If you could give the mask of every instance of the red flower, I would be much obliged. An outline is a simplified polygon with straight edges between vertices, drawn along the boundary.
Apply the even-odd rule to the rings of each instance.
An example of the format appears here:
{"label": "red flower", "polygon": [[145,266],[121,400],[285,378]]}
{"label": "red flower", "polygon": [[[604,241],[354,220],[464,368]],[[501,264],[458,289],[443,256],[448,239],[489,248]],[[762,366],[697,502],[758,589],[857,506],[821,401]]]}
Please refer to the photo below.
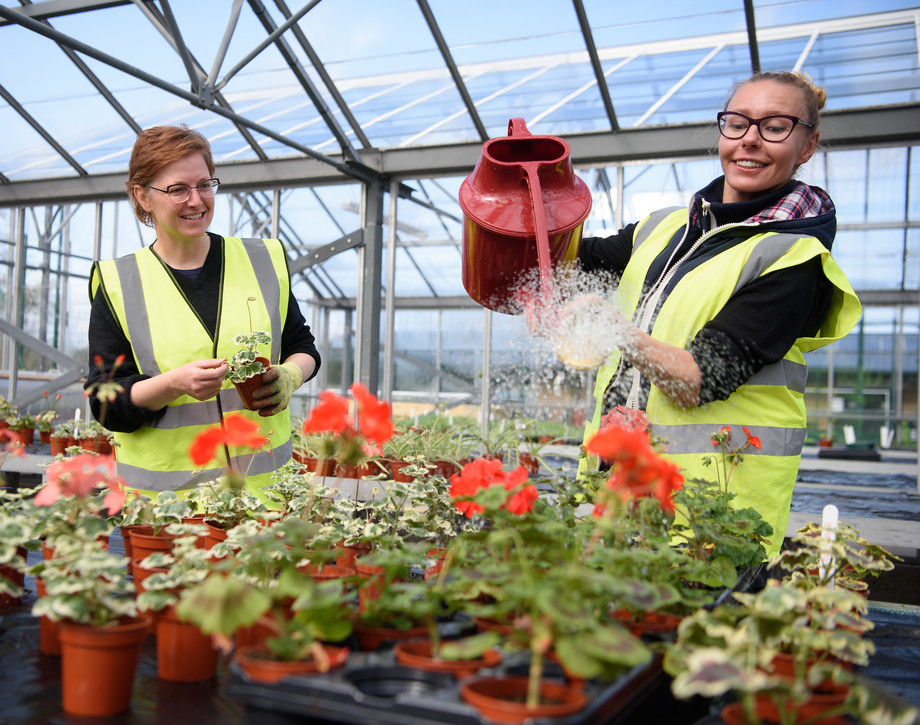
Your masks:
{"label": "red flower", "polygon": [[522,515],[532,511],[534,504],[538,497],[538,492],[536,486],[529,484],[524,486],[511,495],[505,504],[505,508],[512,514],[517,515]]}
{"label": "red flower", "polygon": [[347,399],[330,391],[324,391],[319,393],[320,403],[313,408],[309,417],[302,427],[305,434],[331,432],[342,433],[351,427],[351,419],[347,414],[349,405]]}
{"label": "red flower", "polygon": [[225,416],[222,424],[207,429],[196,436],[189,448],[189,456],[194,464],[200,466],[205,464],[214,458],[218,447],[224,445],[239,447],[245,447],[255,450],[265,445],[270,441],[260,433],[259,424],[241,414],[237,413]]}
{"label": "red flower", "polygon": [[597,432],[586,444],[587,451],[609,462],[614,462],[626,457],[633,457],[641,455],[649,448],[649,440],[648,435],[644,430],[630,429],[615,424],[606,426]]}
{"label": "red flower", "polygon": [[757,449],[761,449],[761,442],[759,438],[755,436],[753,436],[751,432],[746,426],[742,426],[747,438],[747,442],[752,446]]}
{"label": "red flower", "polygon": [[391,409],[389,403],[378,400],[362,383],[354,383],[350,389],[356,401],[358,425],[358,430],[365,439],[381,445],[391,439],[394,432],[394,428],[391,417]]}
{"label": "red flower", "polygon": [[[683,478],[676,465],[665,460],[652,449],[647,432],[640,430],[624,428],[618,424],[611,424],[596,433],[586,444],[586,450],[614,464],[612,474],[607,483],[608,488],[618,493],[622,500],[651,496],[656,497],[662,509],[671,512],[675,511],[670,495],[682,487]],[[597,516],[604,514],[602,509],[594,512]]]}
{"label": "red flower", "polygon": [[35,496],[34,503],[37,507],[54,504],[61,496],[87,498],[98,486],[105,485],[109,490],[104,499],[104,504],[110,516],[123,508],[126,493],[124,480],[115,475],[115,462],[113,456],[99,456],[89,453],[75,455],[65,460],[52,463],[47,470],[47,483]]}
{"label": "red flower", "polygon": [[495,459],[485,459],[480,458],[472,461],[464,466],[460,473],[452,475],[450,493],[458,510],[469,518],[484,510],[480,504],[471,500],[455,500],[461,498],[473,497],[481,489],[501,484],[507,491],[515,492],[505,500],[503,508],[513,514],[518,515],[530,512],[538,495],[536,487],[532,485],[526,485],[528,478],[526,469],[522,466],[510,472],[502,471],[502,461]]}

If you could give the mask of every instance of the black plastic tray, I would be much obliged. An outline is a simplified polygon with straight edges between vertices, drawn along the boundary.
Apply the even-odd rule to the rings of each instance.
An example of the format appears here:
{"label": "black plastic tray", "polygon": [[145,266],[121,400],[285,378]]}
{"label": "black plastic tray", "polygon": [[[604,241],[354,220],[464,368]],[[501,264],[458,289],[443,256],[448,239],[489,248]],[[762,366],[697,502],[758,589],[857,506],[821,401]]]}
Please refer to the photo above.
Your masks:
{"label": "black plastic tray", "polygon": [[[226,690],[229,697],[246,705],[251,721],[279,723],[341,723],[359,725],[482,725],[492,722],[462,700],[458,681],[452,675],[422,671],[397,664],[391,650],[377,652],[352,652],[345,666],[331,673],[287,678],[276,684],[268,685],[251,681],[233,664]],[[570,716],[554,718],[534,718],[527,721],[533,725],[621,725],[628,722],[636,709],[667,681],[655,656],[648,664],[634,668],[611,683],[588,681],[584,687],[588,703],[582,711]],[[500,667],[479,674],[509,673],[526,675],[526,659],[515,660],[513,656]],[[561,672],[555,664],[547,663],[547,676],[561,678]],[[276,717],[266,718],[267,713],[274,713]]]}

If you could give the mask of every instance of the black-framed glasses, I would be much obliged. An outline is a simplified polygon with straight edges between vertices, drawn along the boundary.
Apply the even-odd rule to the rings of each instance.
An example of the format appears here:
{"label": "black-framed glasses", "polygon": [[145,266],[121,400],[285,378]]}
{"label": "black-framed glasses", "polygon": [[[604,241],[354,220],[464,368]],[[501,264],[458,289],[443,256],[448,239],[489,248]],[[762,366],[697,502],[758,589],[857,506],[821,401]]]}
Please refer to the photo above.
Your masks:
{"label": "black-framed glasses", "polygon": [[173,201],[177,203],[184,203],[189,199],[193,188],[198,192],[200,198],[205,199],[213,198],[219,187],[219,178],[212,178],[193,187],[186,184],[174,184],[170,185],[165,189],[160,189],[149,185],[148,188],[164,193]]}
{"label": "black-framed glasses", "polygon": [[794,116],[788,115],[773,115],[757,119],[752,118],[737,112],[724,112],[717,113],[717,121],[721,135],[732,140],[743,138],[751,125],[756,125],[761,138],[765,141],[776,143],[784,141],[790,136],[798,124],[813,130],[814,125]]}

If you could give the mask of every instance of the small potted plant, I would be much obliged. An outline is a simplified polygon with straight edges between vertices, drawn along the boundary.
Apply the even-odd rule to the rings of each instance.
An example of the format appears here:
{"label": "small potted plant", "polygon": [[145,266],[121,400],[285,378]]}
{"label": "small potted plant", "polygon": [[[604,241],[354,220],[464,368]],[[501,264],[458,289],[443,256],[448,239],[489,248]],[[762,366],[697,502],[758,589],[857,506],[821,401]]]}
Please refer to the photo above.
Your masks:
{"label": "small potted plant", "polygon": [[176,607],[182,595],[190,588],[202,582],[209,574],[209,552],[197,544],[206,529],[200,524],[173,524],[167,527],[167,532],[175,537],[170,551],[156,552],[138,562],[139,567],[151,573],[144,581],[144,589],[136,596],[139,610],[155,614],[157,641],[157,660],[158,676],[164,680],[178,682],[199,682],[212,679],[216,673],[219,652],[209,637],[193,624],[182,620],[176,612]]}
{"label": "small potted plant", "polygon": [[[789,725],[849,714],[865,716],[877,697],[865,690],[850,666],[866,664],[875,648],[863,635],[873,624],[864,618],[866,601],[854,592],[772,579],[760,593],[735,593],[736,604],[723,604],[711,610],[700,609],[681,623],[675,645],[665,653],[664,669],[675,677],[671,688],[679,699],[699,695],[714,697],[734,693],[740,700],[723,708],[723,720],[741,723],[773,722]],[[786,666],[780,656],[785,652],[790,654],[790,664]]]}
{"label": "small potted plant", "polygon": [[77,426],[76,422],[71,420],[65,420],[58,423],[54,426],[50,440],[51,452],[51,456],[65,455],[68,448],[76,446],[76,439],[74,434]]}
{"label": "small potted plant", "polygon": [[[55,512],[41,524],[53,552],[27,571],[43,584],[32,613],[58,622],[62,660],[62,704],[65,711],[73,715],[96,716],[115,714],[129,708],[136,663],[150,624],[149,617],[137,613],[134,595],[135,589],[126,572],[126,559],[111,552],[101,534],[111,528],[110,518],[119,512],[125,500],[124,482],[114,475],[114,462],[111,458],[84,454],[51,464],[47,471],[47,480],[32,500],[36,508]],[[110,647],[112,656],[103,658],[102,652]],[[90,664],[84,658],[89,651],[93,653]]]}
{"label": "small potted plant", "polygon": [[[542,714],[561,715],[579,711],[585,703],[577,682],[583,678],[623,671],[650,660],[651,652],[620,624],[605,616],[612,578],[586,563],[586,549],[596,542],[591,521],[576,525],[545,500],[538,499],[536,488],[528,482],[525,468],[505,472],[498,460],[476,459],[465,466],[461,474],[453,477],[451,491],[459,509],[468,517],[481,516],[479,528],[462,532],[450,545],[441,577],[455,580],[466,596],[464,611],[496,625],[507,645],[528,651],[531,663],[527,677],[476,678],[461,685],[461,695],[479,709],[490,702],[505,710],[513,699],[520,699],[525,716],[536,717]],[[555,656],[575,682],[575,690],[568,692],[542,677],[548,656]],[[565,709],[556,707],[545,713],[538,709],[547,699],[565,702]],[[506,695],[495,697],[497,687],[509,687]]]}
{"label": "small potted plant", "polygon": [[233,337],[234,343],[243,347],[233,355],[228,362],[229,367],[227,376],[236,388],[247,410],[253,410],[252,392],[262,385],[262,374],[270,368],[270,360],[266,357],[259,354],[259,346],[270,345],[271,337],[267,332],[260,330],[239,334]]}
{"label": "small potted plant", "polygon": [[36,426],[36,420],[32,415],[26,414],[21,414],[9,420],[9,428],[16,433],[23,446],[33,445]]}
{"label": "small potted plant", "polygon": [[315,524],[289,517],[273,526],[253,530],[252,535],[243,537],[234,560],[212,561],[212,570],[204,581],[186,591],[177,607],[178,616],[197,625],[204,633],[220,636],[229,647],[229,639],[241,630],[259,623],[265,633],[262,642],[238,647],[234,658],[247,675],[262,682],[275,682],[289,674],[323,672],[345,663],[349,649],[336,645],[348,637],[351,631],[351,621],[342,614],[349,597],[342,580],[317,581],[302,570],[299,564],[310,557],[306,542],[313,540]]}

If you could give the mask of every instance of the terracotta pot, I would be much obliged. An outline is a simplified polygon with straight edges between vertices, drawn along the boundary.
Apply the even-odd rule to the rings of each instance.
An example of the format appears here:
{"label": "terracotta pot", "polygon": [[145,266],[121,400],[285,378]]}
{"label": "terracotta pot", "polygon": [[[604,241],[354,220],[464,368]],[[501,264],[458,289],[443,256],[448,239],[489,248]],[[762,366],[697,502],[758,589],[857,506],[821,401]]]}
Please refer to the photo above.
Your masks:
{"label": "terracotta pot", "polygon": [[34,440],[34,435],[35,429],[32,427],[24,427],[13,431],[23,446],[28,446],[33,444]]}
{"label": "terracotta pot", "polygon": [[182,621],[177,617],[174,605],[161,610],[157,619],[157,659],[158,675],[160,679],[175,682],[200,682],[212,679],[216,674],[219,655],[219,651],[214,647],[210,636],[203,633],[196,625]]}
{"label": "terracotta pot", "polygon": [[[0,577],[4,578],[17,587],[22,588],[24,584],[25,574],[10,566],[6,565],[0,565]],[[15,597],[5,594],[0,594],[0,608],[16,605],[21,601],[21,597]],[[17,554],[25,561],[28,551],[22,547],[18,547]]]}
{"label": "terracotta pot", "polygon": [[[40,633],[39,649],[41,654],[51,656],[59,656],[61,653],[61,646],[59,632],[59,623],[50,619],[45,615],[41,615],[39,619]],[[36,593],[39,598],[45,596],[47,592],[44,583],[40,578],[36,577]]]}
{"label": "terracotta pot", "polygon": [[66,449],[68,445],[68,441],[72,441],[72,439],[67,437],[55,436],[52,435],[49,441],[51,449],[51,456],[62,455],[66,454]]}
{"label": "terracotta pot", "polygon": [[334,475],[342,478],[355,479],[359,478],[358,468],[359,467],[353,464],[337,463],[334,470]]}
{"label": "terracotta pot", "polygon": [[530,454],[523,451],[520,455],[520,464],[531,474],[537,474],[540,468],[540,464],[538,459]]}
{"label": "terracotta pot", "polygon": [[389,467],[393,481],[397,482],[410,483],[414,481],[413,477],[403,473],[403,469],[409,466],[409,462],[400,460],[394,460],[390,462]]}
{"label": "terracotta pot", "polygon": [[43,431],[45,430],[39,432],[39,436],[41,444],[50,444],[52,435],[52,431]]}
{"label": "terracotta pot", "polygon": [[216,544],[226,540],[229,530],[219,527],[215,523],[208,521],[203,522],[208,529],[208,533],[205,542],[205,549],[211,549]]}
{"label": "terracotta pot", "polygon": [[449,481],[452,476],[460,472],[460,467],[451,461],[443,460],[432,461],[436,467],[435,468],[434,473],[441,476]]}
{"label": "terracotta pot", "polygon": [[624,624],[634,636],[639,637],[645,634],[664,634],[676,631],[682,619],[676,615],[652,611],[648,611],[637,614],[625,609],[619,609],[612,612],[613,618]]}
{"label": "terracotta pot", "polygon": [[[259,373],[240,384],[235,382],[233,384],[239,394],[245,409],[250,410],[254,410],[252,396],[254,391],[262,385],[263,373]],[[271,367],[270,361],[266,358],[258,355],[255,360],[261,362],[266,369],[266,373]]]}
{"label": "terracotta pot", "polygon": [[122,624],[109,627],[97,627],[66,622],[60,622],[62,666],[62,708],[69,714],[84,716],[101,716],[117,714],[129,709],[135,673],[141,647],[150,626],[150,619],[146,614],[135,618],[125,618]]}
{"label": "terracotta pot", "polygon": [[446,556],[447,551],[446,548],[438,547],[428,549],[428,557],[434,561],[425,571],[423,576],[426,581],[433,579],[441,572]]}
{"label": "terracotta pot", "polygon": [[133,570],[133,580],[136,588],[137,594],[147,591],[144,585],[144,581],[154,573],[168,573],[168,568],[145,568],[135,563]]}
{"label": "terracotta pot", "polygon": [[129,537],[131,541],[131,558],[135,565],[154,553],[172,552],[174,536],[163,532],[155,535],[153,527],[138,526],[130,528]]}
{"label": "terracotta pot", "polygon": [[298,570],[314,579],[318,581],[324,581],[354,577],[356,573],[354,569],[332,564],[315,564],[311,563],[297,568]]}
{"label": "terracotta pot", "polygon": [[234,634],[234,639],[235,649],[238,651],[246,647],[250,647],[264,644],[267,639],[275,635],[275,627],[271,616],[266,615],[257,620],[253,625],[238,628]]}
{"label": "terracotta pot", "polygon": [[477,677],[460,683],[461,697],[475,708],[486,718],[497,723],[522,723],[529,719],[559,717],[570,715],[579,712],[586,706],[587,702],[584,692],[565,683],[548,680],[540,681],[540,704],[533,708],[528,708],[525,703],[529,678],[521,676],[497,676],[495,677]]}
{"label": "terracotta pot", "polygon": [[431,657],[432,643],[430,639],[398,641],[394,646],[394,654],[397,662],[406,666],[427,671],[449,673],[458,679],[462,679],[472,676],[482,669],[495,667],[499,665],[502,659],[501,653],[496,649],[487,650],[480,658],[467,660],[449,660]]}
{"label": "terracotta pot", "polygon": [[[846,717],[836,716],[821,718],[819,713],[827,711],[827,707],[817,712],[811,707],[804,709],[810,701],[798,705],[790,704],[789,708],[796,708],[796,722],[807,722],[811,725],[846,725],[850,722]],[[766,696],[758,695],[755,700],[755,711],[758,722],[768,725],[778,725],[781,721],[777,706]],[[720,713],[723,721],[728,725],[749,725],[740,701],[724,706]]]}
{"label": "terracotta pot", "polygon": [[394,644],[401,641],[424,638],[428,633],[427,627],[423,625],[402,629],[383,627],[371,627],[358,624],[354,624],[354,632],[362,651],[377,651],[386,643]]}
{"label": "terracotta pot", "polygon": [[346,568],[355,569],[355,562],[356,558],[370,551],[370,547],[366,545],[352,546],[348,546],[340,542],[336,544],[337,555],[335,561],[336,565]]}
{"label": "terracotta pot", "polygon": [[384,567],[362,563],[360,556],[354,560],[354,569],[360,580],[358,592],[359,596],[359,607],[362,612],[366,611],[369,602],[380,597],[385,583],[385,579],[386,571]]}
{"label": "terracotta pot", "polygon": [[336,467],[336,461],[333,459],[320,459],[310,456],[303,456],[303,464],[308,471],[312,472],[317,476],[331,477],[335,475]]}
{"label": "terracotta pot", "polygon": [[101,455],[111,455],[113,450],[110,442],[107,436],[93,436],[79,439],[79,444],[85,451],[97,453]]}
{"label": "terracotta pot", "polygon": [[[255,646],[247,646],[237,650],[234,660],[248,677],[255,681],[268,684],[274,684],[286,677],[295,675],[314,674],[321,672],[313,658],[291,662],[286,662],[275,659],[268,649],[261,645]],[[348,648],[322,645],[330,661],[330,669],[335,669],[344,665],[349,653]]]}

